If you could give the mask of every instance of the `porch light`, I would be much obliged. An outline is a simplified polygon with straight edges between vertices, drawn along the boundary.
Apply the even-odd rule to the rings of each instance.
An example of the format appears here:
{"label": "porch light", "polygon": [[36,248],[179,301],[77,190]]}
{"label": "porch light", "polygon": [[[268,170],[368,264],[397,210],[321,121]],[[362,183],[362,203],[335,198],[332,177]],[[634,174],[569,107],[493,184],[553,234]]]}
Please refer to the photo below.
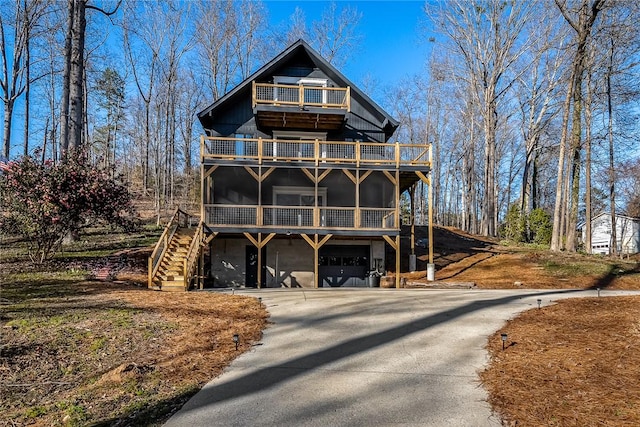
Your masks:
{"label": "porch light", "polygon": [[238,350],[239,339],[239,335],[238,334],[234,334],[233,337],[233,341],[235,344],[235,349]]}
{"label": "porch light", "polygon": [[541,303],[542,301],[541,299],[537,299],[538,309],[542,308],[541,307]]}
{"label": "porch light", "polygon": [[504,352],[505,348],[505,344],[507,340],[507,335],[506,333],[502,333],[501,335],[502,345],[502,349]]}

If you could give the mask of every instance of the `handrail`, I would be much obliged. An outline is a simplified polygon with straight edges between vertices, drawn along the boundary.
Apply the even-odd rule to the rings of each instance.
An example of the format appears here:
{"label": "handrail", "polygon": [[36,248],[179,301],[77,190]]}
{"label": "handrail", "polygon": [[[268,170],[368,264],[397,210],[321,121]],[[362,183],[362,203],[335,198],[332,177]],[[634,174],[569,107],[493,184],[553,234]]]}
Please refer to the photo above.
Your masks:
{"label": "handrail", "polygon": [[202,243],[204,234],[203,230],[204,228],[204,224],[202,220],[201,220],[197,227],[196,231],[193,236],[191,243],[185,256],[183,269],[184,286],[187,291],[189,287],[190,278],[192,274],[194,269],[197,265],[196,261],[198,256],[200,247]]}
{"label": "handrail", "polygon": [[289,106],[304,107],[336,108],[350,111],[350,88],[316,86],[310,85],[258,83],[254,81],[252,85],[252,107],[259,105]]}
{"label": "handrail", "polygon": [[235,227],[292,228],[291,229],[305,228],[377,230],[395,228],[395,224],[389,224],[388,217],[395,218],[397,208],[391,207],[368,208],[370,207],[317,206],[247,205],[225,204],[202,204],[205,212],[204,224],[214,224],[216,228]]}
{"label": "handrail", "polygon": [[160,266],[160,264],[169,246],[169,243],[173,237],[177,229],[181,224],[181,216],[184,219],[183,224],[184,227],[190,227],[191,217],[190,215],[179,208],[176,209],[165,227],[148,260],[148,287],[152,287],[152,282]]}
{"label": "handrail", "polygon": [[384,143],[378,142],[307,140],[297,141],[256,138],[239,138],[206,136],[201,138],[201,155],[203,159],[243,160],[256,161],[260,163],[273,161],[286,162],[347,163],[354,163],[358,166],[367,165],[431,167],[431,144]]}

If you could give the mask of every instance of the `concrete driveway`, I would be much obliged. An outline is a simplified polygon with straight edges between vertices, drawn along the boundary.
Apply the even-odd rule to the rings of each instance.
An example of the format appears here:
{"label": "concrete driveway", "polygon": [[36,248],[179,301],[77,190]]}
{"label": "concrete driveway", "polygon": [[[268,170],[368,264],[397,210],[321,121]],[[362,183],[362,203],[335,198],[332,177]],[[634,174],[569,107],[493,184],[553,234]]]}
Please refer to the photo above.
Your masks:
{"label": "concrete driveway", "polygon": [[[271,314],[272,325],[265,330],[263,340],[250,351],[235,360],[223,374],[209,383],[169,420],[167,426],[499,426],[499,420],[492,414],[477,375],[489,359],[484,349],[487,337],[520,311],[536,307],[538,297],[546,305],[560,298],[578,296],[596,296],[596,291],[553,291],[342,289],[280,290],[248,291],[241,293],[261,298]],[[607,291],[603,295],[617,295],[623,292]]]}

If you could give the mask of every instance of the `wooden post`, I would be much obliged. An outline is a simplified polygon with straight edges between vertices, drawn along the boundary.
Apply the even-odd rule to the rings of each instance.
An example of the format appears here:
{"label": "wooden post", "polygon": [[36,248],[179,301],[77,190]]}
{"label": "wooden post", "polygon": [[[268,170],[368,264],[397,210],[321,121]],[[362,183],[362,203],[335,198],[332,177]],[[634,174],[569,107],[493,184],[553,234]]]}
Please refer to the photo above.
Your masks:
{"label": "wooden post", "polygon": [[253,81],[252,82],[252,108],[255,108],[257,104],[257,95],[256,84],[255,80]]}
{"label": "wooden post", "polygon": [[401,249],[401,243],[400,234],[398,234],[395,239],[396,247],[396,289],[400,289],[400,275],[401,269],[400,271]]}
{"label": "wooden post", "polygon": [[401,217],[400,219],[401,214],[400,205],[400,188],[399,173],[399,169],[396,169],[395,180],[395,196],[396,210],[395,227],[399,232],[401,229]]}
{"label": "wooden post", "polygon": [[415,184],[410,189],[410,206],[411,214],[410,212],[411,219],[410,217],[411,225],[411,255],[415,255],[415,205],[414,201],[415,191]]}
{"label": "wooden post", "polygon": [[150,256],[148,259],[148,288],[151,288],[152,286],[152,280],[153,260]]}
{"label": "wooden post", "polygon": [[299,88],[299,106],[301,109],[304,105],[304,86],[300,85]]}
{"label": "wooden post", "polygon": [[360,200],[360,172],[359,168],[356,169],[355,192],[355,213],[354,224],[355,228],[361,228],[361,223]]}
{"label": "wooden post", "polygon": [[200,248],[199,266],[198,271],[198,285],[199,289],[203,289],[204,285],[204,245],[201,241]]}
{"label": "wooden post", "polygon": [[257,288],[261,290],[262,278],[262,244],[262,233],[258,233],[258,237],[257,240],[258,244],[257,246],[258,250],[257,259]]}
{"label": "wooden post", "polygon": [[432,207],[433,201],[433,193],[432,186],[433,188],[432,174],[430,170],[429,176],[428,199],[428,217],[429,224],[428,228],[429,240],[429,264],[433,264],[433,205]]}
{"label": "wooden post", "polygon": [[314,246],[314,288],[317,289],[319,288],[319,252],[319,248],[317,244],[318,240],[318,235],[316,234],[315,233],[314,238],[316,243]]}
{"label": "wooden post", "polygon": [[262,283],[262,276],[261,272],[262,264],[262,248],[274,237],[276,233],[271,233],[263,239],[262,237],[262,233],[257,233],[257,239],[253,237],[250,233],[244,231],[243,235],[258,249],[258,256],[257,260],[258,262],[257,281],[257,285],[260,290]]}
{"label": "wooden post", "polygon": [[320,241],[318,234],[314,234],[314,240],[305,234],[301,234],[301,236],[314,250],[314,288],[318,289],[319,285],[319,266],[318,268],[319,260],[318,250],[332,237],[332,234],[326,234]]}

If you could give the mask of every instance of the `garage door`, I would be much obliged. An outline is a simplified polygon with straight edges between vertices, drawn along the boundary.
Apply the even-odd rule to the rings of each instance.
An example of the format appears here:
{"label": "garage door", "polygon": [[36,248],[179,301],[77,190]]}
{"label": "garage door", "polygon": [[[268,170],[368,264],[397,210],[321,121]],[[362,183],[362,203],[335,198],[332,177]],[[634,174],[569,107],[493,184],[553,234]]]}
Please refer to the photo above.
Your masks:
{"label": "garage door", "polygon": [[356,245],[352,246],[342,245],[325,245],[319,249],[319,286],[324,287],[357,286],[365,286],[365,278],[369,269],[369,259],[370,247],[367,245]]}

